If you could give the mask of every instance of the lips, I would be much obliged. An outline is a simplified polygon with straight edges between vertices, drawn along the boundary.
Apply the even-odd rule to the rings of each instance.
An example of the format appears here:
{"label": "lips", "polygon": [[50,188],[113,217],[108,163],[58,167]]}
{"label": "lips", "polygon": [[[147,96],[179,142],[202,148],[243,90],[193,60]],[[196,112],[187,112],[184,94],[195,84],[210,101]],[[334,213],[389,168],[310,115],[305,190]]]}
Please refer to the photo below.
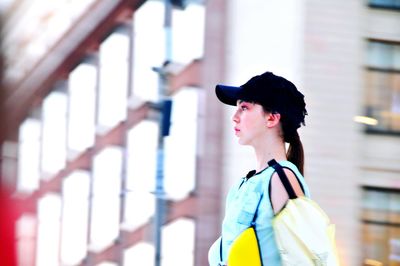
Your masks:
{"label": "lips", "polygon": [[241,130],[235,127],[234,130],[236,135],[237,134],[240,132],[240,131]]}

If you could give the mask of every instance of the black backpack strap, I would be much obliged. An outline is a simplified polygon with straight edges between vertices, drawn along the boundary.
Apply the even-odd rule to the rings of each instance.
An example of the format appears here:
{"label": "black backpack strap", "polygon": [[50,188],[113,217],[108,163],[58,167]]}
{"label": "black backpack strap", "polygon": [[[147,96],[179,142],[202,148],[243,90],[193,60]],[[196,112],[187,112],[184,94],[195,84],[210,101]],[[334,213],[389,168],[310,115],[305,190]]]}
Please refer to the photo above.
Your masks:
{"label": "black backpack strap", "polygon": [[[294,199],[298,197],[297,196],[288,178],[283,170],[282,166],[274,159],[273,159],[268,162],[268,163],[269,166],[273,167],[278,174],[278,175],[288,194],[290,199]],[[270,184],[269,187],[270,189]]]}
{"label": "black backpack strap", "polygon": [[220,247],[219,251],[220,255],[220,261],[222,261],[222,236],[220,239]]}

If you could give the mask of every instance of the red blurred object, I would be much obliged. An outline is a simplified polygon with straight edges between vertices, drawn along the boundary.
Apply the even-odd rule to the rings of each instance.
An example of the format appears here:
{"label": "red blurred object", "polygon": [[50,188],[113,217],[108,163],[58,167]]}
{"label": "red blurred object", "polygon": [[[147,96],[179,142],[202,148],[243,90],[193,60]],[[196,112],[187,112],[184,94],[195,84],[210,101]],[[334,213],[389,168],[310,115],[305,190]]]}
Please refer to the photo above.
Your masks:
{"label": "red blurred object", "polygon": [[16,253],[16,248],[15,227],[15,223],[17,216],[17,210],[14,201],[10,198],[10,194],[4,189],[0,189],[0,265],[5,266],[17,266]]}

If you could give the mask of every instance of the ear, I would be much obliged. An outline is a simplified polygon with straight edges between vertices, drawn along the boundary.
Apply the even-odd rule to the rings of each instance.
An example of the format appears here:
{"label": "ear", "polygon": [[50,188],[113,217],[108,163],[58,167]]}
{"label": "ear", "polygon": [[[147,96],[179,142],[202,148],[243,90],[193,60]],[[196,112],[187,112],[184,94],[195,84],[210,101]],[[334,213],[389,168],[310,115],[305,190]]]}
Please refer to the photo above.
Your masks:
{"label": "ear", "polygon": [[266,119],[267,127],[270,128],[274,127],[279,124],[280,120],[280,116],[281,117],[279,113],[269,113],[267,114],[266,115]]}

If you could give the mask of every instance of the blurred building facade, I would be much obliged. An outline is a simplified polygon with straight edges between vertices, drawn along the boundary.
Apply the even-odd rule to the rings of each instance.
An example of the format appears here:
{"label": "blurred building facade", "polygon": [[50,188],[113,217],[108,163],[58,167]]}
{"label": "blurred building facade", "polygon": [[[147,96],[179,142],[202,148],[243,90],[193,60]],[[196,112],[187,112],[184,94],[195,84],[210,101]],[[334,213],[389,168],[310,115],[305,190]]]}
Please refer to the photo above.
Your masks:
{"label": "blurred building facade", "polygon": [[224,209],[224,198],[230,185],[254,167],[252,150],[237,145],[232,130],[232,108],[221,105],[215,98],[214,87],[217,83],[240,85],[254,75],[268,70],[291,79],[305,95],[309,113],[305,127],[300,130],[306,154],[305,175],[314,198],[326,211],[337,226],[337,241],[342,265],[400,265],[400,3],[392,0],[346,1],[267,1],[257,0],[173,1],[171,45],[165,45],[164,2],[155,0],[83,1],[6,1],[4,26],[6,61],[5,86],[2,103],[6,115],[2,132],[2,182],[15,190],[14,197],[21,205],[16,238],[19,265],[154,265],[154,227],[157,136],[159,131],[155,114],[146,102],[158,100],[159,76],[152,68],[164,66],[167,53],[172,55],[168,65],[168,94],[173,100],[171,135],[165,139],[165,182],[167,209],[162,234],[162,265],[207,265],[207,249],[219,235]]}

